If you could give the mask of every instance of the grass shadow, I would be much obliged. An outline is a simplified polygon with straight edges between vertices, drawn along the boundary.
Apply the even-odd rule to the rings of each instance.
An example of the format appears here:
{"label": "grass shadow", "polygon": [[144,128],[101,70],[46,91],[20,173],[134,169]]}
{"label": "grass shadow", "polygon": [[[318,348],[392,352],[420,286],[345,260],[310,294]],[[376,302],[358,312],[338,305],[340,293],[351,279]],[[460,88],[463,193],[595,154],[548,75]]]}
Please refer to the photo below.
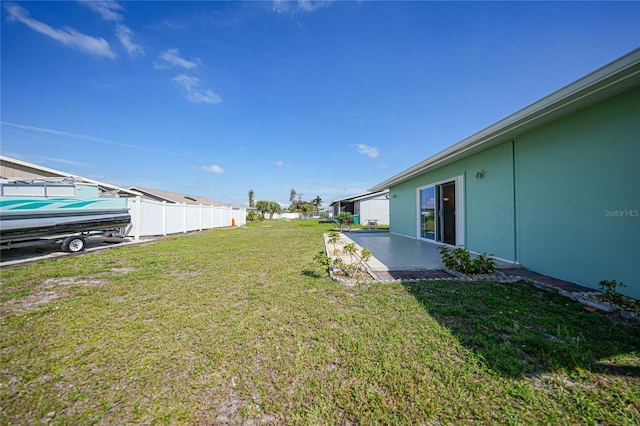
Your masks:
{"label": "grass shadow", "polygon": [[424,281],[416,283],[405,283],[405,288],[421,303],[431,316],[453,333],[463,345],[473,351],[492,371],[509,378],[516,378],[561,370],[570,373],[581,369],[594,373],[640,377],[640,328],[638,324],[616,319],[600,312],[590,312],[582,305],[555,292],[541,290],[524,283],[485,283],[450,281]]}
{"label": "grass shadow", "polygon": [[320,272],[317,270],[307,269],[302,270],[302,275],[307,277],[316,278],[323,278],[327,276],[327,272],[326,271],[322,272]]}

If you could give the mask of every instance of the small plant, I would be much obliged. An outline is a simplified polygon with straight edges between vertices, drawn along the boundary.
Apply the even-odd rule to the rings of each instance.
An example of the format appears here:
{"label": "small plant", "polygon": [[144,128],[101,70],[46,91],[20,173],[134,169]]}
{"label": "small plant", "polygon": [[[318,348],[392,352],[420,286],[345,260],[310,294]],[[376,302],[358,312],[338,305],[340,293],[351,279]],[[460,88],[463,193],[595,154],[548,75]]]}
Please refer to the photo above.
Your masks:
{"label": "small plant", "polygon": [[626,296],[617,292],[617,288],[623,288],[628,287],[622,282],[617,283],[617,280],[612,280],[608,279],[599,281],[599,287],[602,294],[594,297],[597,299],[611,303],[620,307],[630,312],[640,315],[640,300],[629,297]]}
{"label": "small plant", "polygon": [[[332,258],[321,252],[317,253],[313,258],[315,263],[322,267],[329,269],[330,268],[340,271],[348,277],[353,278],[357,276],[359,272],[365,270],[365,263],[372,257],[372,253],[367,247],[363,248],[359,251],[355,243],[348,243],[343,248],[343,252],[349,255],[349,262],[347,263],[343,258],[339,257]],[[340,251],[334,248],[334,255],[338,255]]]}
{"label": "small plant", "polygon": [[626,298],[617,292],[617,288],[623,288],[627,286],[622,282],[618,283],[617,280],[612,280],[608,279],[606,280],[601,280],[599,283],[599,287],[602,292],[602,299],[611,302],[615,303],[619,303]]}
{"label": "small plant", "polygon": [[349,244],[345,244],[345,245],[343,248],[344,253],[349,254],[351,257],[351,261],[357,254],[357,247],[355,243],[347,243]]}
{"label": "small plant", "polygon": [[347,243],[343,248],[343,252],[350,256],[350,263],[346,263],[340,259],[340,269],[349,277],[353,278],[361,271],[365,269],[364,265],[366,261],[370,259],[372,255],[371,251],[365,247],[358,254],[358,249],[355,243]]}
{"label": "small plant", "polygon": [[367,261],[372,257],[372,253],[367,247],[363,247],[360,254],[361,259],[366,262]]}
{"label": "small plant", "polygon": [[600,290],[606,295],[613,295],[617,293],[617,288],[623,288],[627,286],[622,282],[618,283],[617,284],[617,280],[601,280],[599,283]]}
{"label": "small plant", "polygon": [[336,247],[337,242],[340,241],[340,234],[336,232],[332,231],[327,234],[328,238],[328,242],[332,244],[333,247],[333,251],[334,255],[338,253],[338,251]]}
{"label": "small plant", "polygon": [[485,253],[480,254],[477,258],[473,259],[471,257],[470,252],[463,247],[458,247],[451,249],[445,246],[441,246],[439,250],[441,254],[444,265],[449,269],[466,274],[474,275],[485,274],[491,274],[495,271],[496,263],[490,256]]}
{"label": "small plant", "polygon": [[320,266],[326,269],[328,269],[331,265],[332,267],[332,261],[330,257],[328,256],[323,252],[317,252],[313,257],[314,262]]}
{"label": "small plant", "polygon": [[340,226],[340,232],[344,231],[343,230],[343,225],[353,218],[352,217],[351,213],[347,212],[342,212],[336,216],[335,219],[339,222]]}

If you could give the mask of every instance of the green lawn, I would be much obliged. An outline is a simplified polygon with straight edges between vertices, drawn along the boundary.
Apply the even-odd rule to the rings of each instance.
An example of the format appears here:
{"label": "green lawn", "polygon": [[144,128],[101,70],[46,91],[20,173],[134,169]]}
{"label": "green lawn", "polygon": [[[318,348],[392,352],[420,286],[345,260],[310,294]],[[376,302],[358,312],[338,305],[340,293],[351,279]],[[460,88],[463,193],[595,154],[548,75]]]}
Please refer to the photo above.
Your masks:
{"label": "green lawn", "polygon": [[0,424],[103,424],[126,423],[163,424],[350,424],[640,424],[640,326],[613,321],[601,313],[591,313],[569,299],[522,284],[478,284],[453,281],[412,284],[376,284],[346,288],[329,280],[326,273],[312,264],[312,256],[323,249],[322,235],[332,224],[266,221],[245,228],[223,229],[170,238],[151,245],[126,247],[1,271]]}

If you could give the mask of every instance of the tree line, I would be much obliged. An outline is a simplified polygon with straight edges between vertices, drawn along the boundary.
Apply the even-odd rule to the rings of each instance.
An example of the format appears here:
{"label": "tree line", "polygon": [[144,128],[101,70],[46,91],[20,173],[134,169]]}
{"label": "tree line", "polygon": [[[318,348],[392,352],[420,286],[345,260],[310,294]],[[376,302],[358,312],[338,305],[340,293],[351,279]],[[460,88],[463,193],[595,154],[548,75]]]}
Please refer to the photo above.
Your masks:
{"label": "tree line", "polygon": [[[289,198],[290,206],[285,210],[291,212],[298,212],[303,214],[306,216],[310,216],[313,212],[318,211],[322,203],[321,196],[316,196],[312,201],[304,201],[303,196],[304,194],[296,192],[292,187]],[[281,204],[275,201],[269,201],[263,200],[255,201],[255,194],[252,188],[248,191],[249,205],[250,208],[255,208],[260,212],[261,218],[268,214],[270,220],[277,213],[282,213],[283,210]],[[250,210],[247,216],[248,220],[257,220],[260,218],[253,218],[258,214]]]}

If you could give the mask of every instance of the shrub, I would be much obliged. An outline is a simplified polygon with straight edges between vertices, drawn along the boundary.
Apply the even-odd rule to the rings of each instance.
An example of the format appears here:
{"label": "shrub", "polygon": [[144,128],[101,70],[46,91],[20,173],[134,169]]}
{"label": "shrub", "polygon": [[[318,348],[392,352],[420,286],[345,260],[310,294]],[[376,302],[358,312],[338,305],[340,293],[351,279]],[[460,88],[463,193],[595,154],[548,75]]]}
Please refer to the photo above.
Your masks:
{"label": "shrub", "polygon": [[264,217],[256,212],[252,210],[248,212],[246,217],[247,221],[252,222],[256,222],[264,219]]}
{"label": "shrub", "polygon": [[616,287],[623,288],[627,286],[622,282],[618,283],[617,284],[617,280],[601,280],[599,283],[600,290],[606,295],[613,295],[617,293],[616,289],[618,288]]}
{"label": "shrub", "polygon": [[477,258],[473,259],[471,257],[470,252],[463,247],[458,247],[451,249],[445,246],[441,246],[439,250],[441,254],[444,265],[448,268],[455,271],[470,275],[487,274],[492,274],[495,270],[496,263],[490,256],[485,253],[480,254]]}
{"label": "shrub", "polygon": [[328,256],[323,252],[317,252],[313,257],[314,262],[320,266],[326,269],[327,269],[332,266],[332,262],[330,257]]}
{"label": "shrub", "polygon": [[343,229],[343,225],[351,219],[352,219],[352,217],[351,213],[347,212],[342,212],[336,216],[335,219],[339,222],[340,226],[341,233]]}

